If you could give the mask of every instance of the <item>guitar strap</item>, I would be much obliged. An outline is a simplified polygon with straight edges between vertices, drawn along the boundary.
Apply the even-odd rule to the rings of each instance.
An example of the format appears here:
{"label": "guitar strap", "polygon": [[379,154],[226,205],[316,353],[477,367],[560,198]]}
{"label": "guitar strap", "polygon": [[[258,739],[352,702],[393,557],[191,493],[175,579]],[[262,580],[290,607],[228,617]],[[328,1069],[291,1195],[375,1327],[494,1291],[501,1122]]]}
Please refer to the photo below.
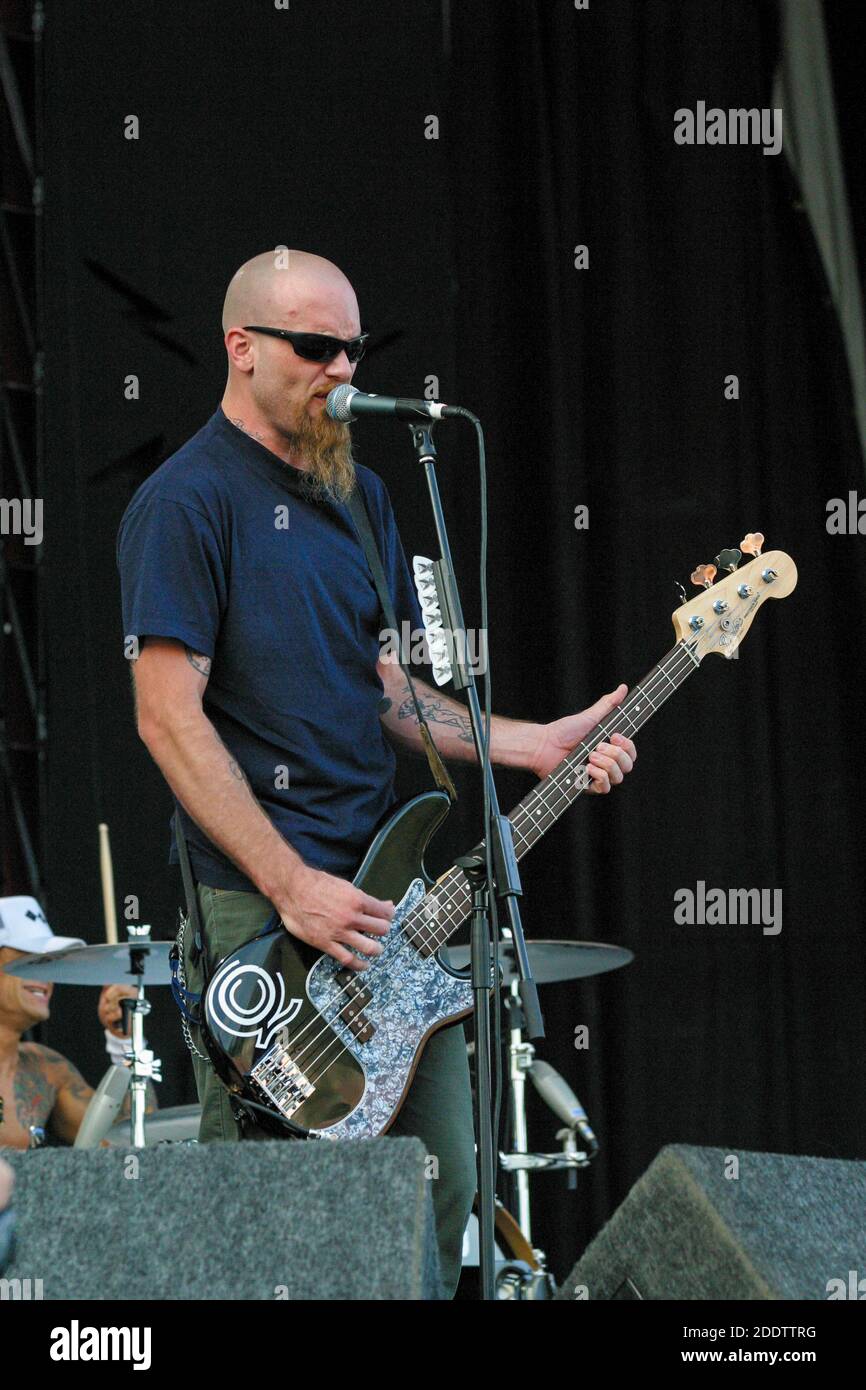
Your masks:
{"label": "guitar strap", "polygon": [[422,710],[411,675],[403,659],[403,645],[381,560],[361,488],[357,483],[347,502],[347,506],[361,541],[376,589],[386,626],[394,633],[398,640],[399,663],[412,697],[419,726],[419,731],[434,781],[439,789],[445,791],[452,803],[457,799],[457,793],[452,780],[441,758]]}
{"label": "guitar strap", "polygon": [[193,931],[193,949],[190,954],[195,964],[203,954],[203,935],[196,888],[189,857],[187,844],[181,823],[179,810],[176,806],[174,817],[174,830],[187,906],[189,924]]}
{"label": "guitar strap", "polygon": [[[186,839],[182,829],[179,811],[176,807],[173,820],[174,831],[180,865],[187,908],[187,918],[184,931],[193,930],[193,941],[190,950],[190,958],[194,965],[201,961],[207,985],[207,959],[204,949],[204,940],[196,888],[189,857]],[[175,940],[169,954],[171,978],[170,982],[174,1000],[186,1023],[200,1024],[202,995],[189,991],[186,987],[178,940]]]}

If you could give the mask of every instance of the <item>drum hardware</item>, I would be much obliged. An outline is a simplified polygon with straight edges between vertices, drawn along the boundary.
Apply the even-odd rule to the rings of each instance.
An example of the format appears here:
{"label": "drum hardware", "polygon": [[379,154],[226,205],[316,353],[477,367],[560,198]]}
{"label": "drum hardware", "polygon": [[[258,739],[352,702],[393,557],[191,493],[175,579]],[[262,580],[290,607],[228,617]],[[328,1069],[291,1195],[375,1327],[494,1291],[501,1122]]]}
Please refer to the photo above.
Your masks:
{"label": "drum hardware", "polygon": [[131,1045],[126,1057],[130,1064],[130,1135],[132,1148],[145,1148],[145,1118],[147,1081],[161,1082],[161,1062],[144,1044],[144,1020],[152,1008],[146,1000],[144,983],[145,959],[141,948],[150,942],[150,926],[128,924],[130,967],[130,973],[137,978],[138,993],[134,1001],[124,1001],[127,1005],[131,1002],[131,1009],[125,1009],[124,1014],[131,1014]]}
{"label": "drum hardware", "polygon": [[563,1139],[563,1148],[559,1153],[539,1154],[517,1152],[510,1154],[500,1153],[500,1165],[506,1172],[524,1174],[534,1171],[561,1171],[588,1167],[592,1157],[585,1152],[577,1149],[573,1130],[564,1128],[557,1132],[556,1137]]}
{"label": "drum hardware", "polygon": [[[523,1016],[510,932],[506,926],[499,944],[501,974],[500,987],[507,990],[506,1008],[510,1022],[508,1047],[508,1081],[512,1114],[511,1136],[512,1152],[499,1151],[499,1166],[514,1182],[517,1221],[499,1205],[521,1240],[520,1251],[510,1249],[514,1258],[496,1267],[496,1298],[520,1300],[551,1297],[556,1286],[552,1276],[546,1269],[544,1252],[532,1246],[529,1174],[541,1172],[566,1172],[568,1186],[575,1189],[578,1170],[588,1168],[599,1147],[582,1109],[565,1081],[546,1064],[536,1060],[535,1046],[523,1037]],[[633,960],[632,951],[608,944],[549,940],[526,942],[533,975],[539,985],[586,978],[625,966]],[[533,1153],[529,1151],[526,1115],[526,1077],[532,1080],[547,1105],[566,1124],[555,1133],[562,1146],[556,1153]],[[452,947],[441,955],[454,970],[468,964],[468,947]],[[472,1040],[466,1046],[471,1059],[476,1046]]]}
{"label": "drum hardware", "polygon": [[[537,1297],[532,1291],[536,1282],[536,1273],[524,1261],[513,1261],[497,1267],[494,1286],[497,1300],[528,1301]],[[545,1298],[551,1298],[555,1289],[555,1284],[550,1293],[541,1295]]]}
{"label": "drum hardware", "polygon": [[[576,1125],[570,1124],[557,1131],[556,1137],[563,1144],[560,1153],[533,1153],[529,1152],[526,1116],[526,1081],[535,1063],[536,1049],[523,1035],[523,1019],[518,979],[513,976],[508,984],[507,1012],[512,1025],[509,1031],[508,1056],[512,1114],[512,1152],[499,1154],[501,1168],[513,1176],[516,1197],[517,1219],[526,1241],[532,1245],[529,1180],[530,1172],[568,1172],[569,1187],[576,1187],[576,1170],[588,1167],[594,1156],[592,1149],[577,1146]],[[592,972],[593,954],[588,954],[585,945],[566,968],[573,979],[576,966],[581,969],[581,978],[626,964],[632,957],[630,952],[597,944],[596,970]],[[504,955],[508,950],[507,927],[505,932]],[[555,943],[567,947],[572,943]],[[552,982],[549,974],[544,983]]]}
{"label": "drum hardware", "polygon": [[[591,977],[621,968],[633,960],[633,953],[625,948],[605,943],[562,940],[528,940],[526,946],[534,977],[539,984],[556,983]],[[509,987],[519,978],[509,933],[506,927],[499,943],[499,955],[502,987]],[[465,946],[442,947],[439,954],[444,964],[455,970],[465,970],[469,964],[469,948]]]}
{"label": "drum hardware", "polygon": [[137,986],[169,985],[171,981],[169,954],[174,941],[154,941],[149,938],[150,927],[129,927],[128,941],[119,943],[65,947],[59,950],[27,956],[5,966],[5,973],[37,980],[47,980],[57,984],[98,985],[119,984]]}
{"label": "drum hardware", "polygon": [[[195,1103],[166,1108],[145,1117],[145,1147],[167,1144],[197,1144],[201,1118],[201,1105]],[[129,1142],[128,1124],[126,1120],[117,1122],[109,1128],[102,1142],[103,1147],[126,1148]]]}
{"label": "drum hardware", "polygon": [[[494,1296],[499,1301],[540,1301],[552,1299],[556,1289],[555,1281],[546,1267],[544,1253],[531,1249],[513,1216],[497,1197],[494,1217],[495,1245]],[[476,1209],[473,1208],[464,1236],[461,1284],[458,1296],[461,1300],[478,1297],[473,1288],[473,1271],[478,1267],[478,1225]]]}

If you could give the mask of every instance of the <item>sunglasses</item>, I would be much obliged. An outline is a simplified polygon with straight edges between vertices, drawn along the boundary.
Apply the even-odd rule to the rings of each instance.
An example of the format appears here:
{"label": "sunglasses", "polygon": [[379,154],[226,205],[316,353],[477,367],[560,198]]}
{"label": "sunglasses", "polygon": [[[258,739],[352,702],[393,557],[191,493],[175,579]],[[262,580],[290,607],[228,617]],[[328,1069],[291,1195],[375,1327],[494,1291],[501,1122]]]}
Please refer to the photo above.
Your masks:
{"label": "sunglasses", "polygon": [[283,339],[290,342],[296,354],[305,359],[320,363],[329,362],[344,350],[350,363],[355,363],[363,356],[369,336],[368,332],[350,340],[344,340],[324,334],[298,332],[275,328],[251,325],[244,327],[244,331],[251,331]]}

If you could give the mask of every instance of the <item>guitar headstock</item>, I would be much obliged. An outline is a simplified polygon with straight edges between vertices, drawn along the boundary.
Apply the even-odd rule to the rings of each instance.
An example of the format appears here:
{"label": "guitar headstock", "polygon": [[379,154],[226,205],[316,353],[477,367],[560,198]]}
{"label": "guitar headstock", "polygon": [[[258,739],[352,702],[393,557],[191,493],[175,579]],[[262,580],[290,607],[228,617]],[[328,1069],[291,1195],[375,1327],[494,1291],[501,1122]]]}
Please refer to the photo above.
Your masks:
{"label": "guitar headstock", "polygon": [[[688,639],[694,643],[694,655],[699,660],[713,651],[730,659],[747,633],[758,609],[766,599],[787,597],[795,588],[798,576],[794,561],[784,552],[773,551],[761,556],[763,537],[760,533],[749,533],[736,549],[723,550],[716,558],[715,563],[698,566],[691,576],[692,582],[702,588],[703,592],[674,611],[672,619],[678,639]],[[746,564],[739,563],[747,555],[754,556]],[[720,573],[726,576],[713,582]]]}

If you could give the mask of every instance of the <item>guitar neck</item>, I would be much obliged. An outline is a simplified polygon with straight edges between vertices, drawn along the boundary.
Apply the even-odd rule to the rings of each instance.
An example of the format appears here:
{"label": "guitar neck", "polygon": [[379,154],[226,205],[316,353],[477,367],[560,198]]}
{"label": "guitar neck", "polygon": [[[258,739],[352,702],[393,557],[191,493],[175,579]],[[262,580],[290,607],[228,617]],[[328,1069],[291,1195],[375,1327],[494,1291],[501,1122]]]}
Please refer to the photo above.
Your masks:
{"label": "guitar neck", "polygon": [[[510,812],[515,852],[518,860],[541,838],[586,788],[591,780],[587,768],[589,756],[596,747],[618,732],[630,737],[642,727],[699,665],[692,640],[683,640],[675,645],[627,696],[602,725],[596,726],[590,739],[580,744]],[[462,869],[452,866],[403,921],[404,933],[424,955],[430,954],[444,944],[469,915],[471,908],[471,891]],[[484,841],[476,850],[483,850]]]}

